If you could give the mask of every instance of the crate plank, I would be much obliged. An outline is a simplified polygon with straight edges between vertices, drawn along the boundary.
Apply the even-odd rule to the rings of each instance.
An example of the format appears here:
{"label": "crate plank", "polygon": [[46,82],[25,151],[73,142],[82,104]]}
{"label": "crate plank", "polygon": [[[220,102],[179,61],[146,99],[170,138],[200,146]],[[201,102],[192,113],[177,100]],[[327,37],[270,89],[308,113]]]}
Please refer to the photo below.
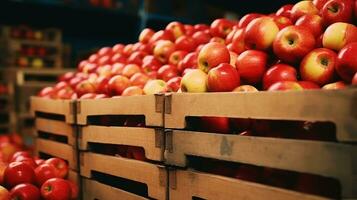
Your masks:
{"label": "crate plank", "polygon": [[84,178],[83,179],[83,188],[83,199],[88,200],[112,200],[116,199],[129,200],[147,200],[147,198],[142,197],[122,190],[103,184],[96,181]]}
{"label": "crate plank", "polygon": [[208,133],[179,130],[174,130],[168,133],[167,138],[168,150],[165,151],[165,163],[171,165],[186,167],[186,155],[198,156],[222,160],[245,163],[254,165],[314,174],[335,178],[340,181],[343,189],[342,192],[344,197],[353,197],[357,196],[357,188],[353,186],[357,185],[357,177],[355,172],[357,168],[356,162],[357,160],[357,146],[355,145],[327,142],[299,140],[258,137]]}
{"label": "crate plank", "polygon": [[36,149],[36,153],[38,156],[41,152],[52,156],[55,157],[61,158],[67,161],[68,161],[69,168],[73,170],[78,171],[77,158],[77,153],[75,149],[71,146],[70,145],[57,142],[49,140],[44,139],[36,138],[35,143]]}
{"label": "crate plank", "polygon": [[31,112],[34,116],[36,112],[38,112],[61,115],[65,116],[65,122],[71,124],[75,123],[73,103],[75,101],[69,100],[57,100],[49,99],[38,97],[31,97]]}
{"label": "crate plank", "polygon": [[330,121],[335,123],[337,131],[337,140],[342,141],[357,142],[357,114],[357,108],[356,104],[357,100],[357,89],[355,88],[340,90],[320,90],[292,91],[245,93],[189,93],[191,94],[179,93],[173,94],[166,96],[165,103],[165,127],[181,129],[185,128],[185,117],[190,116],[213,116],[262,119],[289,120],[320,121]]}
{"label": "crate plank", "polygon": [[83,125],[87,125],[87,116],[104,115],[145,115],[146,126],[163,127],[163,117],[164,95],[143,95],[141,96],[134,96],[114,98],[103,99],[89,100],[80,100],[77,105],[78,114],[77,117],[78,124]]}
{"label": "crate plank", "polygon": [[167,177],[166,170],[162,167],[158,165],[140,161],[117,157],[97,154],[89,152],[81,152],[81,166],[80,171],[82,176],[89,178],[91,178],[91,172],[92,170],[128,179],[147,184],[148,190],[148,195],[153,198],[157,199],[162,200],[166,199],[166,185]]}
{"label": "crate plank", "polygon": [[173,200],[192,199],[192,197],[198,197],[209,200],[217,200],[215,199],[224,200],[240,199],[249,200],[264,200],[268,199],[281,200],[325,200],[326,198],[301,193],[288,190],[245,181],[200,172],[180,170],[169,171],[170,181],[170,187],[169,191],[170,199]]}
{"label": "crate plank", "polygon": [[66,136],[68,140],[68,144],[72,146],[75,146],[76,144],[76,134],[73,126],[64,122],[59,121],[55,120],[51,120],[43,118],[36,118],[35,121],[36,130],[38,131],[42,131],[48,133],[54,134],[55,135]]}
{"label": "crate plank", "polygon": [[133,146],[143,147],[145,151],[145,156],[150,160],[163,161],[164,141],[164,133],[160,129],[148,128],[126,127],[116,127],[94,126],[86,126],[81,129],[79,144],[79,148],[82,150],[88,150],[88,143],[93,142],[93,143],[110,144],[115,144]]}

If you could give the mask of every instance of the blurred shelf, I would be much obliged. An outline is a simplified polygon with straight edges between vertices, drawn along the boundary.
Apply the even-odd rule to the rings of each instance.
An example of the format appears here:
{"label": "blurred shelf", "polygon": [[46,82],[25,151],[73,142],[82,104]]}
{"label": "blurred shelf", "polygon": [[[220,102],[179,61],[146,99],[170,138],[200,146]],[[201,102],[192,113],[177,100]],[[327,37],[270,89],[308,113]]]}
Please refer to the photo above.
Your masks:
{"label": "blurred shelf", "polygon": [[17,115],[19,119],[33,119],[34,117],[29,113],[21,113]]}

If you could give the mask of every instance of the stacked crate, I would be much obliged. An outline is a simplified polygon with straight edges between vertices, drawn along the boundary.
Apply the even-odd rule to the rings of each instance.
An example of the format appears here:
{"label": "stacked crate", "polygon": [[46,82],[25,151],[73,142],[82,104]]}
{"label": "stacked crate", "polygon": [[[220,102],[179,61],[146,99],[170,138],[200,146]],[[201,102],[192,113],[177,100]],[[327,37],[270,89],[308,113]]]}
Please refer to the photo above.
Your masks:
{"label": "stacked crate", "polygon": [[0,51],[2,56],[1,63],[3,66],[34,68],[42,68],[46,67],[53,68],[62,68],[62,35],[60,30],[54,29],[33,30],[33,29],[26,27],[10,27],[4,26],[0,28]]}
{"label": "stacked crate", "polygon": [[77,103],[77,121],[79,128],[80,172],[83,179],[83,199],[97,199],[101,200],[110,199],[154,199],[163,200],[167,199],[167,171],[163,164],[164,142],[163,115],[164,95],[148,95],[146,96],[138,96],[114,98],[110,99],[86,100],[79,100]]}
{"label": "stacked crate", "polygon": [[[6,81],[1,81],[0,84],[1,89],[0,96],[0,134],[3,133],[7,133],[11,132],[15,130],[15,107],[14,103],[13,94],[14,91],[12,85],[7,83]],[[4,76],[4,74],[1,74],[0,77]]]}
{"label": "stacked crate", "polygon": [[79,169],[78,163],[77,138],[77,132],[75,124],[75,102],[71,100],[55,100],[36,97],[31,97],[31,109],[32,113],[35,117],[36,136],[35,141],[35,152],[38,157],[45,159],[52,157],[57,157],[64,160],[68,163],[70,170],[68,178],[78,183]]}
{"label": "stacked crate", "polygon": [[[165,129],[167,127],[165,159],[165,164],[174,166],[169,173],[169,195],[171,200],[188,199],[288,199],[325,199],[325,197],[304,193],[254,182],[197,171],[189,168],[189,157],[201,157],[234,163],[253,165],[257,167],[266,167],[279,170],[286,170],[290,173],[303,173],[332,178],[338,181],[341,188],[342,199],[357,198],[356,177],[357,146],[352,143],[357,141],[356,102],[357,92],[355,88],[335,91],[273,92],[245,93],[241,94],[234,93],[176,94],[168,95],[165,100]],[[195,132],[186,129],[186,118],[202,116],[283,120],[324,121],[333,122],[336,128],[337,142],[325,141],[314,141],[290,138],[245,136],[230,134]]]}

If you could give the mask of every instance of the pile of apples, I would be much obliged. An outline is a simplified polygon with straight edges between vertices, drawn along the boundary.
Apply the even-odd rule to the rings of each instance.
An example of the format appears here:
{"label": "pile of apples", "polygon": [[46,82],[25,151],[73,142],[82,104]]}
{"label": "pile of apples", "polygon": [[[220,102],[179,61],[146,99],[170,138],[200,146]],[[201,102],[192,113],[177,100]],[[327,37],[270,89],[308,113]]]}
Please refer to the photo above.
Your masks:
{"label": "pile of apples", "polygon": [[112,47],[104,47],[87,59],[79,63],[77,72],[65,74],[59,78],[60,82],[53,87],[44,88],[38,95],[54,99],[99,98],[173,92],[234,92],[266,90],[270,91],[279,90],[328,89],[338,89],[343,88],[350,84],[357,84],[357,27],[353,24],[357,19],[357,4],[355,0],[304,0],[292,5],[285,5],[276,12],[268,15],[253,13],[243,16],[238,22],[225,19],[216,19],[209,25],[201,24],[191,25],[178,22],[170,22],[165,29],[155,32],[149,28],[142,30],[137,43],[124,45],[119,43]]}
{"label": "pile of apples", "polygon": [[59,158],[50,158],[45,160],[34,157],[32,157],[30,151],[25,150],[21,137],[17,134],[0,135],[0,200],[50,200],[74,200],[78,198],[78,188],[76,184],[66,179],[69,170],[66,162]]}

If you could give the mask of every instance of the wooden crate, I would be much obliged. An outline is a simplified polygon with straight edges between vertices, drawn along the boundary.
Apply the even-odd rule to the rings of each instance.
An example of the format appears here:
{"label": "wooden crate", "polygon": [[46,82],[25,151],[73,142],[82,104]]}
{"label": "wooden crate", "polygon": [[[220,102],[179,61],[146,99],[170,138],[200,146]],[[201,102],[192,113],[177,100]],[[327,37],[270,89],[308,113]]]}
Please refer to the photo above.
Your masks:
{"label": "wooden crate", "polygon": [[36,116],[40,113],[44,113],[48,115],[51,115],[58,116],[63,119],[60,120],[67,122],[65,123],[74,124],[75,122],[75,101],[73,100],[56,100],[38,97],[31,97],[31,113],[35,116]]}
{"label": "wooden crate", "polygon": [[42,118],[35,118],[36,136],[40,137],[39,131],[40,132],[42,132],[60,136],[65,136],[67,139],[67,144],[73,147],[74,149],[76,146],[76,130],[74,126],[61,121],[48,119]]}
{"label": "wooden crate", "polygon": [[89,178],[93,178],[91,172],[95,171],[119,177],[135,181],[146,184],[148,189],[148,196],[155,199],[162,200],[166,199],[167,179],[167,173],[166,169],[162,166],[145,162],[135,160],[112,156],[103,155],[89,152],[81,152],[81,166],[80,171],[82,176]]}
{"label": "wooden crate", "polygon": [[174,165],[183,167],[187,165],[186,156],[197,156],[242,163],[293,171],[304,173],[308,173],[335,178],[340,181],[342,188],[342,195],[345,197],[357,197],[357,189],[355,186],[357,183],[356,165],[357,157],[357,145],[315,141],[274,138],[243,136],[227,134],[220,134],[196,132],[181,130],[171,130],[167,132],[166,139],[165,164]]}
{"label": "wooden crate", "polygon": [[68,162],[69,168],[75,171],[78,171],[78,167],[77,160],[78,160],[77,156],[77,152],[75,148],[74,147],[67,144],[62,143],[50,140],[43,139],[39,138],[35,138],[35,146],[36,148],[35,153],[41,157],[41,153],[52,156],[53,157],[57,157],[62,159]]}
{"label": "wooden crate", "polygon": [[147,159],[157,161],[163,161],[164,145],[164,133],[163,129],[159,128],[149,128],[127,127],[117,127],[97,126],[93,126],[89,125],[79,129],[79,148],[82,150],[88,150],[89,146],[88,143],[114,144],[123,145],[142,147],[145,151],[145,155]]}
{"label": "wooden crate", "polygon": [[281,200],[324,200],[325,198],[301,193],[269,186],[264,185],[221,176],[187,170],[169,170],[169,198],[172,200],[192,199],[192,197],[197,197],[209,200],[230,200],[234,199],[257,200],[264,200],[268,199]]}
{"label": "wooden crate", "polygon": [[227,117],[286,120],[321,121],[330,121],[336,124],[337,137],[338,141],[357,142],[357,117],[356,113],[357,89],[353,88],[340,90],[318,90],[296,91],[265,92],[249,93],[199,93],[195,94],[179,93],[168,95],[165,100],[165,128],[174,128],[181,129],[185,128],[185,117],[192,116],[216,116]]}
{"label": "wooden crate", "polygon": [[91,116],[110,115],[145,115],[145,120],[146,126],[163,127],[163,117],[164,99],[164,95],[145,95],[141,96],[135,96],[104,99],[86,100],[79,100],[77,103],[77,120],[78,124],[83,125],[88,125],[87,117]]}
{"label": "wooden crate", "polygon": [[117,188],[106,185],[96,181],[85,178],[82,178],[83,199],[88,200],[112,200],[116,199],[131,200],[146,200],[148,199],[143,197],[124,191]]}

